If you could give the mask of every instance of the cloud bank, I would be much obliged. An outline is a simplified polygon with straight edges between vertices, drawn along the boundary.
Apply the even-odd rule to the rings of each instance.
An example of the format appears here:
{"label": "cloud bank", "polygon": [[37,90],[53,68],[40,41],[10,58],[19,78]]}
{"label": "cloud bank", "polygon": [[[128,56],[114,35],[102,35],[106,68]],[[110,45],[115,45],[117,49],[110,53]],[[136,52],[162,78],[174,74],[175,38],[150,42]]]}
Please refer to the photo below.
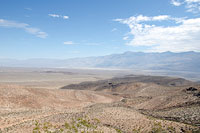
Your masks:
{"label": "cloud bank", "polygon": [[[130,29],[129,35],[130,41],[127,42],[128,45],[137,46],[145,46],[149,48],[148,51],[159,52],[171,51],[173,52],[194,51],[200,51],[200,18],[187,19],[177,18],[173,18],[167,15],[163,15],[150,17],[141,15],[137,16],[133,16],[129,18],[123,19],[117,19],[113,20],[127,25]],[[174,26],[169,26],[165,25],[165,27],[163,24],[159,25],[157,23],[160,22],[164,22],[162,21],[166,21],[165,23],[169,22],[169,21],[174,23]],[[156,22],[156,24],[151,24],[155,22]],[[123,39],[126,40],[126,38]]]}

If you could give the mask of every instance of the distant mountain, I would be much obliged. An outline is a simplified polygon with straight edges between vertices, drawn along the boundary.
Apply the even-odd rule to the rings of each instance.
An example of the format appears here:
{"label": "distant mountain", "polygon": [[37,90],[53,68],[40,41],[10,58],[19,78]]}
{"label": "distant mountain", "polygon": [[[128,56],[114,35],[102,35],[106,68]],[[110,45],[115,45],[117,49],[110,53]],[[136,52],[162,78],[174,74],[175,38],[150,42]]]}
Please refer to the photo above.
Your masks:
{"label": "distant mountain", "polygon": [[115,68],[124,69],[145,70],[158,70],[179,71],[200,72],[200,53],[198,52],[194,52],[189,52],[175,53],[171,52],[155,53],[131,52],[127,52],[120,54],[115,54],[104,56],[95,57],[77,58],[61,60],[55,59],[34,59],[22,60],[4,59],[0,59],[0,66],[3,67],[53,67],[74,68]]}

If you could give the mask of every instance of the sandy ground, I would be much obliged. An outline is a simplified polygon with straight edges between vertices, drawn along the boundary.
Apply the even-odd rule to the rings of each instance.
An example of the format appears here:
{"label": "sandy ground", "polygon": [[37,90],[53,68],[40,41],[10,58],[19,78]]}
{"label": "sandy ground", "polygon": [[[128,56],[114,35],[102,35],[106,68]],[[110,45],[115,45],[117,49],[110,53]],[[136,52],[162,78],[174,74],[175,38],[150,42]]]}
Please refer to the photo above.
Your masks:
{"label": "sandy ground", "polygon": [[57,89],[61,87],[69,84],[78,83],[86,81],[94,81],[112,78],[113,77],[123,75],[128,73],[127,71],[123,70],[104,70],[84,69],[66,69],[40,68],[1,68],[0,66],[0,84],[20,85],[29,87],[40,88],[53,89]]}

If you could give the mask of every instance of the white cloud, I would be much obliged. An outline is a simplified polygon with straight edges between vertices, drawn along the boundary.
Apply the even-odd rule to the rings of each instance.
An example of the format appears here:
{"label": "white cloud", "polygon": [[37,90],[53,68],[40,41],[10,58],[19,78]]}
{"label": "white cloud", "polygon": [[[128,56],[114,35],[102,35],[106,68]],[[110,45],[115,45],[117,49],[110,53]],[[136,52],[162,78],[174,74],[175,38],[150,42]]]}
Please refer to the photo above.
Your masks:
{"label": "white cloud", "polygon": [[183,4],[179,1],[177,0],[176,0],[171,0],[171,4],[175,5],[173,6],[179,6]]}
{"label": "white cloud", "polygon": [[152,20],[157,21],[169,20],[172,19],[170,16],[166,15],[162,15],[158,16],[152,17]]}
{"label": "white cloud", "polygon": [[184,0],[189,3],[200,2],[200,0]]}
{"label": "white cloud", "polygon": [[[130,33],[129,33],[132,37],[133,39],[127,43],[128,45],[137,46],[145,46],[149,47],[149,51],[163,52],[166,51],[180,52],[185,51],[200,51],[200,18],[189,19],[185,19],[181,21],[176,21],[180,19],[168,17],[157,17],[159,16],[151,17],[144,16],[141,18],[146,18],[139,21],[137,19],[139,16],[136,17],[132,17],[125,19],[117,19],[118,22],[128,25],[130,29]],[[173,22],[177,24],[173,26],[157,26],[153,24],[150,25],[143,22],[148,21],[154,21],[156,20],[162,21],[165,20],[172,20]],[[160,18],[158,19],[152,19],[154,18]],[[141,17],[143,15],[140,15],[140,19]]]}
{"label": "white cloud", "polygon": [[5,27],[18,28],[23,28],[29,26],[28,24],[24,23],[18,23],[13,21],[3,20],[5,19],[0,19],[0,26]]}
{"label": "white cloud", "polygon": [[140,15],[138,16],[133,16],[127,19],[114,19],[114,21],[116,21],[124,23],[130,23],[128,24],[133,23],[147,22],[150,21],[157,21],[170,20],[174,20],[178,21],[178,19],[177,18],[173,18],[168,15],[162,15],[151,17]]}
{"label": "white cloud", "polygon": [[129,38],[130,37],[127,36],[123,37],[123,40],[128,40]]}
{"label": "white cloud", "polygon": [[187,12],[198,13],[200,12],[200,0],[171,0],[171,3],[175,6],[179,6],[184,4],[186,9],[187,9]]}
{"label": "white cloud", "polygon": [[75,43],[71,41],[66,41],[62,44],[69,45],[74,45]]}
{"label": "white cloud", "polygon": [[50,17],[59,18],[60,16],[61,15],[53,14],[48,14]]}
{"label": "white cloud", "polygon": [[69,16],[63,16],[63,19],[69,19]]}
{"label": "white cloud", "polygon": [[69,16],[65,16],[64,14],[64,16],[56,14],[49,14],[47,15],[54,18],[58,18],[69,19]]}
{"label": "white cloud", "polygon": [[47,33],[41,31],[41,30],[37,28],[25,27],[27,28],[23,28],[29,33],[35,35],[38,37],[42,38],[46,38],[48,36]]}
{"label": "white cloud", "polygon": [[29,25],[25,23],[21,23],[13,21],[6,20],[2,19],[0,19],[0,27],[15,28],[23,29],[24,30],[29,33],[41,38],[45,38],[49,35],[48,34],[44,32],[37,28],[30,27]]}

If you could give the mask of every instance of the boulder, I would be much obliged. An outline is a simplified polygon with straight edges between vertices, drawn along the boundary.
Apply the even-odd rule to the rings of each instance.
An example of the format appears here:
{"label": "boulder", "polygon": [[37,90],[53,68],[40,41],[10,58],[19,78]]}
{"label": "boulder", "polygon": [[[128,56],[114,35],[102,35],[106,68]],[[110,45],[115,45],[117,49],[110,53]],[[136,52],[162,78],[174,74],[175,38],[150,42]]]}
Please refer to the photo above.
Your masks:
{"label": "boulder", "polygon": [[197,91],[197,89],[193,87],[190,87],[185,90],[189,91]]}

